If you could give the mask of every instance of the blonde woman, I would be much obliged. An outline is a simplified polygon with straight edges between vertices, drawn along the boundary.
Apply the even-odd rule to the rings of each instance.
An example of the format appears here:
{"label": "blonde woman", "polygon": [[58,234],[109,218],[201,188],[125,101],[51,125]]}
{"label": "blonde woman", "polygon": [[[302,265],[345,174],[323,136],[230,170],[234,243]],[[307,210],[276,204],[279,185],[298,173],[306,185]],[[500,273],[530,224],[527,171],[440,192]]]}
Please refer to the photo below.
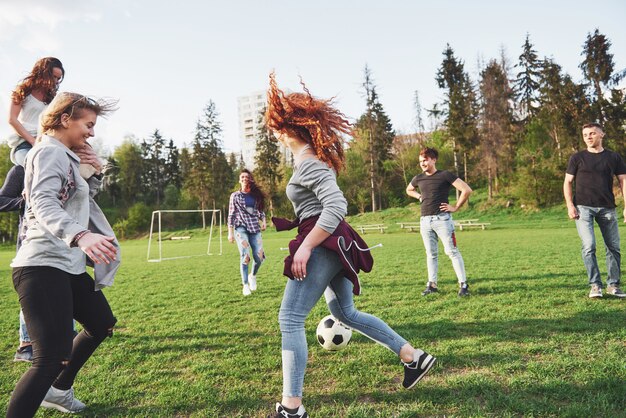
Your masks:
{"label": "blonde woman", "polygon": [[[26,158],[24,192],[26,207],[24,218],[26,233],[13,263],[13,280],[33,343],[33,360],[31,368],[25,372],[15,387],[7,409],[7,417],[32,417],[40,406],[73,413],[83,410],[86,406],[74,397],[72,385],[78,372],[105,338],[111,336],[116,320],[101,288],[110,284],[117,265],[118,247],[114,237],[98,234],[87,229],[94,224],[93,216],[101,213],[91,198],[98,191],[102,176],[98,167],[94,175],[84,180],[79,173],[80,157],[73,150],[84,149],[88,138],[93,137],[97,118],[114,110],[114,104],[96,100],[74,93],[58,93],[42,116],[42,139],[35,145]],[[83,331],[73,339],[72,318],[83,324]],[[95,265],[95,282],[86,271],[87,256]],[[99,229],[107,222],[98,218]]]}

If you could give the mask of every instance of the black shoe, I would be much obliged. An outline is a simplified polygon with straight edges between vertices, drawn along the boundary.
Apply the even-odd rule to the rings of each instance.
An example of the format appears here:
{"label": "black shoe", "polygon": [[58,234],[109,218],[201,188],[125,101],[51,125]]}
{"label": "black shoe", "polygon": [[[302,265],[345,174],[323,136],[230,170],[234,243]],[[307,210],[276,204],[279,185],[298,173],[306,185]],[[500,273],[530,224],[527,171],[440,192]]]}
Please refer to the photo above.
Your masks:
{"label": "black shoe", "polygon": [[269,416],[268,418],[308,418],[309,416],[305,409],[301,404],[295,413],[289,413],[280,403],[276,403],[276,410],[275,414]]}
{"label": "black shoe", "polygon": [[411,389],[416,383],[420,381],[425,374],[429,371],[436,361],[436,358],[429,354],[421,350],[417,349],[414,354],[414,361],[410,363],[402,362],[404,369],[404,379],[402,384],[405,389]]}
{"label": "black shoe", "polygon": [[458,296],[461,297],[470,296],[469,289],[469,287],[467,283],[462,283],[460,289],[458,293]]}
{"label": "black shoe", "polygon": [[429,294],[438,292],[438,288],[436,286],[432,286],[432,283],[428,281],[426,289],[422,292],[422,296],[425,296]]}

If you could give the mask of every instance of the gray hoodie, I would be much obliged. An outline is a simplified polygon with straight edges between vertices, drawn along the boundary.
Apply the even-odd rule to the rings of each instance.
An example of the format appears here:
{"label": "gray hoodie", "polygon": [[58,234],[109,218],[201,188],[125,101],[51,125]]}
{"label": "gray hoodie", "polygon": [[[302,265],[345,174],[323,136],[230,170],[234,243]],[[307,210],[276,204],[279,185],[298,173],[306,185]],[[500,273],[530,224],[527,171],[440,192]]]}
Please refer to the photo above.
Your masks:
{"label": "gray hoodie", "polygon": [[[74,275],[86,272],[87,257],[79,248],[70,246],[73,239],[78,233],[96,225],[100,228],[91,232],[103,232],[110,236],[110,228],[106,219],[93,200],[101,184],[101,180],[94,176],[85,181],[79,174],[80,159],[76,154],[55,138],[45,135],[27,155],[24,189],[26,208],[24,216],[24,227],[26,231],[22,244],[11,264],[12,267],[43,266],[54,267]],[[112,284],[112,276],[106,271],[100,274],[106,276],[105,282],[100,285],[96,284],[96,289]],[[119,261],[105,270],[111,270],[113,274],[119,265]],[[90,217],[93,213],[95,221]]]}

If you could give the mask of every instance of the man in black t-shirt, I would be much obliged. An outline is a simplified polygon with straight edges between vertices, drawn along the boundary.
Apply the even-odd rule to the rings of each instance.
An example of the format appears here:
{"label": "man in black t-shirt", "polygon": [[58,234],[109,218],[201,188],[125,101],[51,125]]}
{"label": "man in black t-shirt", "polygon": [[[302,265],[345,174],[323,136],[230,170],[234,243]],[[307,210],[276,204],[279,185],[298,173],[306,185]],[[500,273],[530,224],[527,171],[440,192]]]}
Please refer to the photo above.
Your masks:
{"label": "man in black t-shirt", "polygon": [[[596,123],[583,125],[583,138],[588,148],[571,156],[567,167],[563,189],[569,217],[576,220],[577,230],[582,242],[582,256],[591,288],[589,298],[602,298],[602,282],[596,257],[596,245],[594,231],[594,220],[598,223],[606,248],[606,260],[608,273],[607,284],[607,294],[622,298],[626,297],[619,287],[621,274],[620,240],[615,200],[613,192],[613,177],[618,178],[622,195],[626,197],[626,165],[620,155],[603,148],[602,143],[604,132],[602,126]],[[572,183],[575,183],[575,190],[572,194]],[[626,208],[624,208],[624,217],[626,223]]]}
{"label": "man in black t-shirt", "polygon": [[[437,284],[438,262],[438,238],[442,241],[445,252],[450,258],[460,286],[459,296],[468,296],[469,294],[464,262],[460,252],[457,247],[453,221],[450,213],[456,212],[467,200],[472,190],[465,182],[449,171],[437,170],[436,165],[438,154],[437,150],[430,148],[425,148],[420,153],[419,160],[423,173],[414,177],[406,189],[407,194],[419,200],[421,204],[420,230],[426,251],[428,275],[426,290],[421,294],[425,296],[438,290]],[[448,196],[451,187],[458,189],[461,194],[455,206],[449,204]]]}

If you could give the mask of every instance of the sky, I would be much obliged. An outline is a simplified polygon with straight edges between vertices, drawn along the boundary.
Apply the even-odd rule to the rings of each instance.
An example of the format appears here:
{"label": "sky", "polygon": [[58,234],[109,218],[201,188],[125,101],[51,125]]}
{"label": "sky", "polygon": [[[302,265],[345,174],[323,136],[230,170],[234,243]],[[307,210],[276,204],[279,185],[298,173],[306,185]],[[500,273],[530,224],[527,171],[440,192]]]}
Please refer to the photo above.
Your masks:
{"label": "sky", "polygon": [[330,0],[305,1],[287,0],[177,0],[0,0],[0,116],[0,141],[12,132],[7,122],[11,91],[40,57],[55,56],[62,60],[67,73],[60,90],[119,99],[119,111],[97,123],[96,138],[111,152],[128,134],[144,139],[156,129],[179,146],[190,145],[198,117],[209,100],[215,101],[223,127],[223,141],[226,152],[240,150],[237,97],[267,88],[269,71],[275,69],[279,86],[298,91],[300,75],[316,97],[336,97],[337,106],[350,118],[357,119],[365,107],[361,86],[364,66],[369,65],[382,103],[398,132],[413,132],[415,122],[414,91],[418,91],[424,110],[443,99],[434,79],[447,42],[475,81],[481,64],[505,54],[512,64],[516,63],[527,33],[541,57],[551,57],[576,80],[582,80],[579,64],[586,35],[597,28],[611,40],[617,71],[626,68],[626,4],[623,0],[487,1],[416,0],[412,1]]}

